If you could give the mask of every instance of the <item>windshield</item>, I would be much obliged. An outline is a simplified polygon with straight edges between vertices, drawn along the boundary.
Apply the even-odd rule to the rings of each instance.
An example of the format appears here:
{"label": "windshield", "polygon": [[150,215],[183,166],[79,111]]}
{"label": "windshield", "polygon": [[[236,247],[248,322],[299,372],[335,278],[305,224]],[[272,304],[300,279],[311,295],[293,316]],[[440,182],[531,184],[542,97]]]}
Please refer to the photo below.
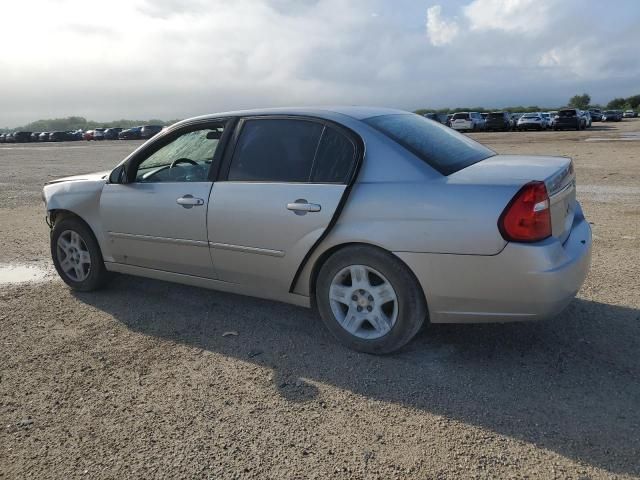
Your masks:
{"label": "windshield", "polygon": [[536,118],[540,116],[538,114],[530,113],[529,113],[524,115],[523,114],[523,118]]}
{"label": "windshield", "polygon": [[413,114],[392,114],[368,118],[363,121],[381,132],[417,156],[443,175],[449,175],[480,161],[495,155],[493,151],[466,136],[440,124],[429,121],[423,117]]}
{"label": "windshield", "polygon": [[558,115],[561,117],[575,117],[576,115],[576,111],[574,110],[561,110],[563,111],[559,111]]}

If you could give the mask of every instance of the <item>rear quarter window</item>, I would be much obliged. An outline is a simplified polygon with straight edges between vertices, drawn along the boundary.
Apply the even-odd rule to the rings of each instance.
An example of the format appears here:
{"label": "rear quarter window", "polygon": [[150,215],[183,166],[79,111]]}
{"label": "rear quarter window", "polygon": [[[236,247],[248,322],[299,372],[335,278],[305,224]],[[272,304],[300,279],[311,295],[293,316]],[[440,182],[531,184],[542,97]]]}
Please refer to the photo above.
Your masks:
{"label": "rear quarter window", "polygon": [[418,115],[412,114],[393,114],[373,117],[362,120],[417,156],[443,175],[449,175],[480,161],[495,155],[493,151],[468,137],[440,124],[428,120]]}

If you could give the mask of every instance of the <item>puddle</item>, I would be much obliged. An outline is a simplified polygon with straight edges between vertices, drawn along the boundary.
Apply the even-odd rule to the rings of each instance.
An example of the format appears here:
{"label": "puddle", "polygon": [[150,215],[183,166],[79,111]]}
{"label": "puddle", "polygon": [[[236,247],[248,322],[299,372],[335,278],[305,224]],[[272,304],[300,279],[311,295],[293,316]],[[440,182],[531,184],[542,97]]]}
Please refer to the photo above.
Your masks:
{"label": "puddle", "polygon": [[622,133],[617,137],[590,137],[584,140],[587,142],[596,142],[619,141],[640,141],[640,132],[630,132],[626,133]]}
{"label": "puddle", "polygon": [[53,274],[53,270],[50,267],[42,265],[16,264],[4,264],[0,263],[0,285],[31,283],[42,282],[50,279]]}

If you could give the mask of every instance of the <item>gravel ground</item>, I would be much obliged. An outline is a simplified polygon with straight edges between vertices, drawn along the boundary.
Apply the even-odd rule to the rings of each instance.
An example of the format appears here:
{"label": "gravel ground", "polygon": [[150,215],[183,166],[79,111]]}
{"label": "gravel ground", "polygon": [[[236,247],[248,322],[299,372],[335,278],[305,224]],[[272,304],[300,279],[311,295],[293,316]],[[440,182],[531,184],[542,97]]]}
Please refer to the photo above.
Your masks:
{"label": "gravel ground", "polygon": [[[640,132],[640,120],[627,120],[581,132],[482,133],[473,136],[501,153],[570,155],[575,161],[579,185],[578,196],[594,231],[593,268],[577,299],[557,318],[546,322],[497,325],[429,326],[406,349],[391,357],[359,355],[336,345],[313,312],[283,304],[125,276],[116,277],[108,289],[97,293],[73,294],[53,275],[40,282],[0,287],[0,478],[383,478],[640,478],[640,141],[618,140],[623,133]],[[0,146],[0,262],[48,266],[48,237],[40,195],[41,184],[53,177],[110,168],[137,145],[134,141]]]}

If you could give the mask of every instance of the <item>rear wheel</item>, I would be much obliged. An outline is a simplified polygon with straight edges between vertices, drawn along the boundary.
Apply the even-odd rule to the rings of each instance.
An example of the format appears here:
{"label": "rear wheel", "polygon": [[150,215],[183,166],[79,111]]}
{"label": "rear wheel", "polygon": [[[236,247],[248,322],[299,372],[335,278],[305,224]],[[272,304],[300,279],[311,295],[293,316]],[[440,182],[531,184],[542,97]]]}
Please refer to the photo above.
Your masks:
{"label": "rear wheel", "polygon": [[367,246],[352,246],[338,251],[325,262],[318,275],[316,291],[316,302],[323,321],[332,334],[345,346],[363,352],[377,354],[391,353],[408,343],[419,331],[427,315],[427,308],[422,289],[413,275],[401,261],[383,250]]}
{"label": "rear wheel", "polygon": [[98,243],[89,227],[76,217],[68,217],[56,222],[51,234],[51,254],[56,269],[61,278],[74,290],[83,291],[91,291],[99,288],[104,285],[108,277],[108,273],[105,267]]}

